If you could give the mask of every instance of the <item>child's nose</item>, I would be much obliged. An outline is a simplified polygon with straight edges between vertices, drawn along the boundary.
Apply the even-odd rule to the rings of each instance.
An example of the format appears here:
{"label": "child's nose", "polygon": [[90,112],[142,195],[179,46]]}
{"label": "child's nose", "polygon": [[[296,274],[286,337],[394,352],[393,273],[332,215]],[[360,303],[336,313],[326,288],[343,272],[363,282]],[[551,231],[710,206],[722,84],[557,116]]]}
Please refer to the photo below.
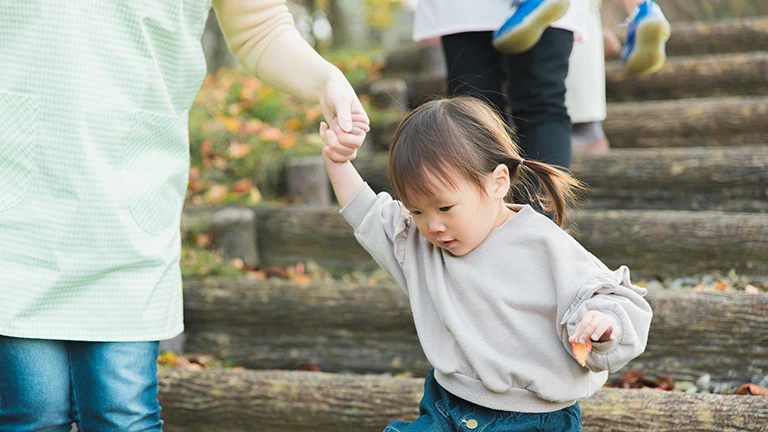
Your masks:
{"label": "child's nose", "polygon": [[445,226],[439,221],[430,221],[429,226],[429,231],[433,233],[437,233],[441,232],[445,230]]}

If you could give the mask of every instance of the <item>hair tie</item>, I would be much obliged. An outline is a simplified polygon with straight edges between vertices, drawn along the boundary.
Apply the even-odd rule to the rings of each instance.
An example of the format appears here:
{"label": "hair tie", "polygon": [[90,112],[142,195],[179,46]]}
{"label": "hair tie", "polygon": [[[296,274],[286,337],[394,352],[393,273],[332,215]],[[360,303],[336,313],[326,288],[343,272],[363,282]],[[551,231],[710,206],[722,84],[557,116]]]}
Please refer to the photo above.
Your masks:
{"label": "hair tie", "polygon": [[525,159],[524,158],[520,158],[519,163],[520,166],[523,166],[524,165]]}

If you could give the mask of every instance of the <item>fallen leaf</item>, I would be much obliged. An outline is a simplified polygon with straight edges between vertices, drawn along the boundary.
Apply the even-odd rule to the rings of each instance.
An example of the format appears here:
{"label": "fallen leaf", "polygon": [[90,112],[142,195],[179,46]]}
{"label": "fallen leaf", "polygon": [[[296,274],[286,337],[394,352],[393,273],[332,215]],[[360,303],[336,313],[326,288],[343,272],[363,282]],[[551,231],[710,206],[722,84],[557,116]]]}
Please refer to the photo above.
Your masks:
{"label": "fallen leaf", "polygon": [[316,107],[312,107],[307,110],[305,115],[306,119],[309,123],[314,123],[321,114],[321,110],[320,109]]}
{"label": "fallen leaf", "polygon": [[227,186],[218,184],[210,187],[208,191],[204,195],[205,202],[209,204],[218,204],[222,203],[225,199],[227,195],[228,191]]}
{"label": "fallen leaf", "polygon": [[211,243],[211,235],[206,233],[200,233],[195,236],[195,244],[200,247],[206,247],[210,245]]}
{"label": "fallen leaf", "polygon": [[258,138],[263,141],[280,141],[283,137],[283,132],[279,129],[272,127],[261,130],[258,135]]}
{"label": "fallen leaf", "polygon": [[629,370],[620,377],[609,384],[605,385],[608,387],[628,389],[639,389],[643,388],[670,391],[674,389],[674,379],[669,376],[660,375],[656,380],[651,379],[647,377],[639,370]]}
{"label": "fallen leaf", "polygon": [[704,287],[704,285],[702,284],[700,284],[693,287],[693,291],[698,292],[699,292],[703,291]]}
{"label": "fallen leaf", "polygon": [[247,155],[252,149],[252,145],[247,143],[234,142],[230,146],[228,150],[229,156],[233,159],[239,159]]}
{"label": "fallen leaf", "polygon": [[582,344],[573,342],[572,345],[573,352],[575,357],[581,366],[584,367],[586,366],[586,360],[592,348],[592,342],[588,339],[586,343]]}
{"label": "fallen leaf", "polygon": [[748,283],[745,287],[745,292],[749,294],[759,294],[759,289],[753,285],[749,284]]}
{"label": "fallen leaf", "polygon": [[240,124],[236,119],[229,117],[220,117],[220,121],[222,122],[226,129],[230,131],[231,132],[239,132],[240,128]]}
{"label": "fallen leaf", "polygon": [[293,131],[297,131],[302,128],[302,123],[300,120],[296,119],[290,119],[285,122],[285,126],[288,130]]}
{"label": "fallen leaf", "polygon": [[744,384],[739,386],[735,393],[735,394],[740,395],[749,395],[764,396],[768,396],[768,388],[762,387],[755,384]]}
{"label": "fallen leaf", "polygon": [[278,144],[281,149],[286,150],[292,147],[297,142],[297,138],[295,134],[287,134],[281,139],[280,139]]}
{"label": "fallen leaf", "polygon": [[282,279],[288,279],[288,275],[286,271],[282,268],[277,266],[273,266],[265,269],[266,274],[269,278],[273,276],[278,277]]}
{"label": "fallen leaf", "polygon": [[728,282],[724,280],[718,280],[715,288],[718,291],[728,291],[730,287],[729,286]]}
{"label": "fallen leaf", "polygon": [[311,361],[307,361],[302,363],[301,363],[296,366],[296,370],[310,371],[317,372],[321,371],[321,370],[320,366],[316,363]]}
{"label": "fallen leaf", "polygon": [[293,279],[294,281],[299,283],[305,285],[310,283],[312,279],[311,276],[304,274],[297,274],[299,275],[295,275]]}
{"label": "fallen leaf", "polygon": [[236,181],[232,186],[233,193],[240,195],[250,192],[253,187],[251,180],[247,178]]}

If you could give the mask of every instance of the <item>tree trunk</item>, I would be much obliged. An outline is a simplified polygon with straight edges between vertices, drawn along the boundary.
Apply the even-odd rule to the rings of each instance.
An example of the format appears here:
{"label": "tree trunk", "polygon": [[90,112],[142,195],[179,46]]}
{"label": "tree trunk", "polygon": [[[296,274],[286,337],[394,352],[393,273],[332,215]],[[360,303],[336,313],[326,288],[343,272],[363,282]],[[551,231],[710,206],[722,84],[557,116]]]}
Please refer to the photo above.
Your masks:
{"label": "tree trunk", "polygon": [[[231,359],[244,366],[257,369],[294,369],[300,364],[310,362],[327,372],[352,371],[362,373],[391,373],[412,372],[423,376],[431,369],[418,342],[407,298],[394,284],[356,285],[333,282],[319,282],[307,286],[286,282],[209,280],[185,282],[186,351],[212,354],[216,357]],[[740,293],[678,291],[649,292],[648,299],[655,312],[646,352],[629,364],[628,369],[640,369],[649,376],[670,375],[677,379],[694,380],[708,372],[714,381],[741,384],[768,375],[768,294],[750,295]]]}
{"label": "tree trunk", "polygon": [[752,96],[768,94],[768,54],[761,52],[753,52],[712,56],[682,57],[670,57],[661,70],[651,75],[628,75],[623,72],[623,64],[616,62],[606,63],[606,94],[609,102],[689,98],[737,95]]}
{"label": "tree trunk", "polygon": [[[742,275],[766,275],[768,271],[768,218],[761,214],[711,212],[633,210],[580,210],[572,213],[576,226],[575,238],[610,267],[627,264],[636,276],[678,276],[734,269]],[[259,256],[263,265],[282,265],[313,260],[330,269],[349,269],[372,270],[377,267],[366,251],[355,240],[352,229],[338,212],[338,208],[287,207],[272,209],[258,208],[256,218]],[[196,213],[195,208],[186,208],[181,229],[187,230],[206,231],[211,221]],[[210,210],[202,209],[202,214],[209,214]]]}
{"label": "tree trunk", "polygon": [[[605,154],[576,154],[572,168],[574,175],[588,185],[587,200],[579,205],[580,208],[593,209],[721,210],[725,211],[768,212],[768,146],[745,146],[726,148],[695,148],[617,149]],[[387,154],[379,154],[373,158],[356,160],[354,164],[365,180],[375,191],[392,191],[387,171]]]}
{"label": "tree trunk", "polygon": [[[346,430],[379,432],[391,421],[398,419],[411,420],[418,416],[418,404],[422,394],[423,379],[297,372],[212,370],[198,372],[178,370],[161,370],[159,400],[163,407],[164,430],[194,432],[237,431],[284,432],[333,432]],[[751,396],[696,395],[648,390],[629,390],[601,389],[591,398],[580,402],[584,420],[584,432],[618,431],[683,430],[694,432],[715,431],[762,431],[768,419],[768,398]]]}
{"label": "tree trunk", "polygon": [[768,97],[731,97],[645,102],[612,103],[607,105],[607,118],[602,124],[612,147],[618,148],[637,147],[687,147],[710,146],[731,146],[743,144],[754,144],[768,142]]}

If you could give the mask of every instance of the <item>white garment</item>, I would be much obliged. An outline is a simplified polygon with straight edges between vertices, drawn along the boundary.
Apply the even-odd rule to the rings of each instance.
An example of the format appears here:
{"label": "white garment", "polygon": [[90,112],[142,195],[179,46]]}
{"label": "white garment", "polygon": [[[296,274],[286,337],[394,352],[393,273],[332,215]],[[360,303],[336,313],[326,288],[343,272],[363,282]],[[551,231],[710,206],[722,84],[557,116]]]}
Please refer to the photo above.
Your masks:
{"label": "white garment", "polygon": [[[422,41],[445,35],[466,32],[489,31],[495,31],[504,23],[509,14],[511,4],[511,0],[419,0],[415,11],[413,39],[417,41]],[[589,5],[592,0],[572,0],[569,9],[561,19],[553,23],[552,27],[560,28],[572,31],[586,38],[585,22]]]}
{"label": "white garment", "polygon": [[603,29],[598,0],[591,0],[586,21],[586,40],[574,43],[569,65],[569,73],[566,79],[566,96],[565,103],[572,123],[582,123],[606,120],[606,104],[605,71]]}

